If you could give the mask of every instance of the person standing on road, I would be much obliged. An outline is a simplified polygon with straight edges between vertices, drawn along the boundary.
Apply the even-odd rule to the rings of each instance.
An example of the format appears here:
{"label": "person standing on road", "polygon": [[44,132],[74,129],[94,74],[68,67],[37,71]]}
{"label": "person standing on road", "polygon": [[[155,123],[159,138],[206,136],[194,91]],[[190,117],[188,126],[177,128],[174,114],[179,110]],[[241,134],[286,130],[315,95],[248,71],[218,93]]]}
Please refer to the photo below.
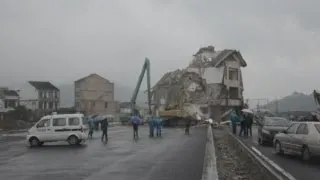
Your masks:
{"label": "person standing on road", "polygon": [[108,142],[108,119],[106,118],[104,118],[101,123],[102,136],[101,139],[102,143],[105,139],[105,142]]}
{"label": "person standing on road", "polygon": [[157,137],[161,137],[161,133],[162,123],[162,119],[159,117],[157,117],[156,122],[156,128],[157,132],[156,133]]}
{"label": "person standing on road", "polygon": [[185,134],[188,135],[190,134],[190,132],[191,120],[190,119],[186,119],[186,123]]}
{"label": "person standing on road", "polygon": [[89,130],[88,137],[92,139],[93,134],[94,130],[94,123],[92,118],[90,117],[86,117],[88,120],[88,124]]}
{"label": "person standing on road", "polygon": [[133,116],[132,115],[131,120],[133,127],[133,137],[134,139],[138,139],[139,138],[138,131],[139,124],[141,123],[141,119],[137,116]]}
{"label": "person standing on road", "polygon": [[246,135],[246,119],[244,117],[242,111],[239,116],[240,126],[241,126],[239,136],[242,136],[242,133],[245,137]]}
{"label": "person standing on road", "polygon": [[151,117],[150,116],[148,120],[149,128],[149,132],[150,130],[149,135],[150,137],[154,137],[154,118],[156,117],[152,116]]}
{"label": "person standing on road", "polygon": [[252,132],[253,118],[253,114],[249,114],[249,112],[246,116],[247,128],[247,137],[248,135],[252,136]]}
{"label": "person standing on road", "polygon": [[229,120],[231,124],[233,134],[236,134],[237,132],[237,115],[234,109],[233,109],[230,114],[229,116]]}

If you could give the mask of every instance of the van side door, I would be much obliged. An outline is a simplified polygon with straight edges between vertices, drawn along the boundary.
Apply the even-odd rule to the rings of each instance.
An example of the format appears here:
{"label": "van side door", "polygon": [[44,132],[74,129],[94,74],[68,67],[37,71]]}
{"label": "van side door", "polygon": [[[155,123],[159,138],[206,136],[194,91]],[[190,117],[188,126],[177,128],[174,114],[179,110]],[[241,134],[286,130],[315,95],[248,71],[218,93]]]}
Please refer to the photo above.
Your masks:
{"label": "van side door", "polygon": [[70,133],[70,129],[67,126],[67,118],[63,117],[56,117],[52,119],[53,136],[52,138],[57,141],[61,141],[66,140],[65,136],[66,136]]}

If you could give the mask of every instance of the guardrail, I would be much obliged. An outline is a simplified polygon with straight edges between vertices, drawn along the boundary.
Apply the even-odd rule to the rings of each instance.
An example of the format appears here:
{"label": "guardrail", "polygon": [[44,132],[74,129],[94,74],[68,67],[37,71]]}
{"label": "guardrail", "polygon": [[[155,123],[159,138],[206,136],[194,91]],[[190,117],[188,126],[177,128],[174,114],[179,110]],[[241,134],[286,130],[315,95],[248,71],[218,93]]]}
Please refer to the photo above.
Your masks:
{"label": "guardrail", "polygon": [[284,170],[271,160],[262,154],[260,151],[253,147],[249,147],[243,143],[243,142],[230,132],[229,131],[229,135],[233,137],[243,151],[244,152],[248,153],[249,156],[257,163],[261,165],[269,174],[273,176],[273,179],[282,180],[297,180],[292,175]]}

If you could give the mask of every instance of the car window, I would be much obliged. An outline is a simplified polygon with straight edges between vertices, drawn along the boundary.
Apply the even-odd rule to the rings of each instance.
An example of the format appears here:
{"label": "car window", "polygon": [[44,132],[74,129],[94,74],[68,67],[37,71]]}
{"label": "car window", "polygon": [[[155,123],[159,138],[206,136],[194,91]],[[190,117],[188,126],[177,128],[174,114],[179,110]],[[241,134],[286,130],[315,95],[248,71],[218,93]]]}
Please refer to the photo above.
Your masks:
{"label": "car window", "polygon": [[307,124],[303,123],[301,123],[298,128],[296,134],[308,134],[308,128]]}
{"label": "car window", "polygon": [[77,117],[72,117],[68,118],[68,125],[72,126],[76,126],[80,124],[80,119]]}
{"label": "car window", "polygon": [[296,131],[297,129],[299,124],[297,123],[292,124],[287,130],[288,135],[289,134],[293,134],[297,132]]}
{"label": "car window", "polygon": [[53,126],[65,126],[66,124],[66,118],[53,118]]}
{"label": "car window", "polygon": [[48,127],[50,124],[50,119],[44,119],[40,121],[37,125],[38,128],[44,127]]}
{"label": "car window", "polygon": [[265,126],[287,126],[289,125],[289,121],[287,119],[283,118],[265,118],[264,122],[263,122]]}

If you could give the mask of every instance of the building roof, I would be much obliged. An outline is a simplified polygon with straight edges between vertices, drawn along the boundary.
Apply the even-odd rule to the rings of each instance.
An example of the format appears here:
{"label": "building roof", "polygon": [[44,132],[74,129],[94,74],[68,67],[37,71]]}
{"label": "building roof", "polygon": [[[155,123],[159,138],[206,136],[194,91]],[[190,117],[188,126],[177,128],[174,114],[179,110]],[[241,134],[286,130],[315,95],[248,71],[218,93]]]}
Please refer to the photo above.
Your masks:
{"label": "building roof", "polygon": [[49,82],[47,81],[29,81],[29,85],[30,84],[38,90],[58,90],[59,92],[59,89],[55,86]]}
{"label": "building roof", "polygon": [[109,80],[95,73],[93,73],[89,75],[79,79],[75,81],[75,83],[79,82],[91,77],[97,77],[102,79],[109,83],[111,83]]}
{"label": "building roof", "polygon": [[5,96],[19,96],[18,92],[13,90],[3,89],[4,90],[0,90],[1,93]]}
{"label": "building roof", "polygon": [[[246,61],[243,58],[240,52],[236,50],[230,49],[226,49],[218,51],[215,51],[214,48],[208,48],[211,46],[204,48],[200,48],[196,54],[195,55],[194,54],[195,58],[191,63],[189,66],[191,67],[195,66],[199,66],[200,62],[203,66],[207,66],[216,67],[220,66],[222,62],[230,56],[232,55],[236,55],[239,59],[242,67],[246,67],[247,65]],[[204,52],[213,52],[212,55],[212,57],[207,57],[203,56],[201,57],[202,59],[197,58],[197,54],[198,55]],[[204,59],[204,63],[199,61],[203,61]]]}

